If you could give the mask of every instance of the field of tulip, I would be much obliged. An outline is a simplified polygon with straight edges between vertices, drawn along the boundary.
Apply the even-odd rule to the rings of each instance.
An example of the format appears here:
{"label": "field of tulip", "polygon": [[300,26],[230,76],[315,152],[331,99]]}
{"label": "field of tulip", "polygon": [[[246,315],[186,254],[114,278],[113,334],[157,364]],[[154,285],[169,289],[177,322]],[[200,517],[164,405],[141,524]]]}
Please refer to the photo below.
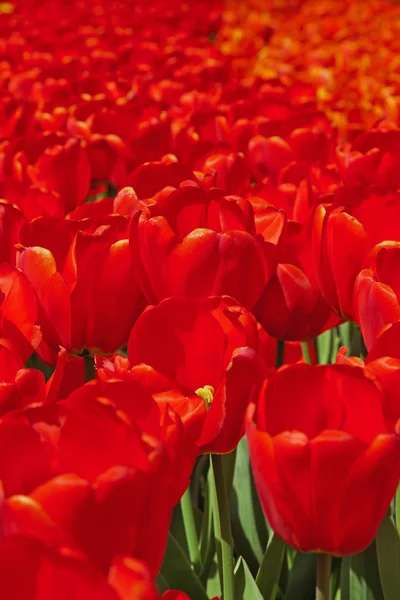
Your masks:
{"label": "field of tulip", "polygon": [[387,0],[0,0],[0,600],[400,600],[400,2]]}

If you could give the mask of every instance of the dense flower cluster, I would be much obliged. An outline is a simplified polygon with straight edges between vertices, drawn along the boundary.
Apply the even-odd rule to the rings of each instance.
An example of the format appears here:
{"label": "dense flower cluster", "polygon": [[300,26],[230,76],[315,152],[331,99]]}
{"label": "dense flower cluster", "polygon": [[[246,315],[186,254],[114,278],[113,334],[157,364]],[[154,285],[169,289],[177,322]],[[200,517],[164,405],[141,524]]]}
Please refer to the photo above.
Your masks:
{"label": "dense flower cluster", "polygon": [[[155,600],[161,596],[155,582],[164,558],[172,515],[203,455],[232,453],[246,432],[256,486],[269,526],[296,550],[321,551],[339,556],[361,552],[372,542],[400,483],[400,132],[397,115],[398,89],[397,54],[400,8],[388,0],[272,2],[225,3],[221,1],[74,0],[70,2],[25,0],[19,4],[1,3],[0,228],[0,598],[15,599]],[[332,361],[322,359],[322,337],[351,345],[340,333],[348,321],[358,325],[366,351],[350,357],[343,346]],[[168,589],[162,600],[186,600],[186,593]]]}

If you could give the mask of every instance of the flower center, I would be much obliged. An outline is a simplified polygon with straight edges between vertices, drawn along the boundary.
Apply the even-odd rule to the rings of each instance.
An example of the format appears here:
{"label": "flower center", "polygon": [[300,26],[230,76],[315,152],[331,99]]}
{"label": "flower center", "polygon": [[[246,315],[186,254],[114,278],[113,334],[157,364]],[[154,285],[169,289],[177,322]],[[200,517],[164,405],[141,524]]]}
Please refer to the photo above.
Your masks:
{"label": "flower center", "polygon": [[215,391],[213,387],[209,385],[207,385],[202,388],[198,388],[195,392],[198,396],[202,397],[206,402],[207,406],[208,406],[212,403],[214,396],[214,391]]}

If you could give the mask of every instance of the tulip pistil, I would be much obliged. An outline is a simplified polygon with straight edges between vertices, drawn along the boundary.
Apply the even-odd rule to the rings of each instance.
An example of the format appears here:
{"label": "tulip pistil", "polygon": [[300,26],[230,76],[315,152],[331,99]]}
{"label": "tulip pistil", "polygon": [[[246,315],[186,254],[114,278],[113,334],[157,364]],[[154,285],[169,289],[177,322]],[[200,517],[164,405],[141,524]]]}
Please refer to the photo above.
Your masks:
{"label": "tulip pistil", "polygon": [[208,407],[212,403],[214,396],[214,387],[209,385],[207,385],[202,388],[198,388],[195,392],[195,394],[201,397],[206,401]]}

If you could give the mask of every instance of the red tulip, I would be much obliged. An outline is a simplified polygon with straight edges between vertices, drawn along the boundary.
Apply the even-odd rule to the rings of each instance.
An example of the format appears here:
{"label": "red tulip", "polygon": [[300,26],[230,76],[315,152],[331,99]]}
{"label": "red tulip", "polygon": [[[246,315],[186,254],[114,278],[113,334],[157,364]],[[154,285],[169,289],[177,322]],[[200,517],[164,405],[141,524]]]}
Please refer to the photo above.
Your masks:
{"label": "red tulip", "polygon": [[13,181],[4,186],[4,190],[3,194],[7,201],[12,203],[19,208],[21,212],[26,218],[30,220],[40,216],[47,215],[63,218],[65,209],[61,198],[59,194],[55,192],[51,192],[39,187],[32,185],[28,185],[17,181]]}
{"label": "red tulip", "polygon": [[134,170],[128,177],[125,185],[133,188],[138,197],[142,200],[150,198],[166,187],[171,187],[178,188],[182,182],[190,180],[196,182],[197,180],[192,171],[186,166],[178,162],[176,157],[166,155],[160,162],[146,163],[141,165]]}
{"label": "red tulip", "polygon": [[257,415],[257,426],[250,422],[247,429],[252,467],[259,495],[269,523],[281,538],[298,550],[319,551],[341,555],[360,552],[371,543],[396,491],[400,475],[400,423],[393,429],[385,419],[384,408],[385,394],[366,369],[345,364],[312,367],[308,365],[299,364],[282,368],[266,382],[260,396]]}
{"label": "red tulip", "polygon": [[395,321],[395,322],[383,329],[370,350],[368,354],[368,359],[373,360],[377,358],[389,356],[400,359],[400,348],[398,343],[400,332],[400,321]]}
{"label": "red tulip", "polygon": [[69,212],[79,205],[83,203],[89,191],[90,179],[90,167],[86,148],[76,140],[71,139],[63,146],[59,145],[47,148],[37,161],[34,166],[30,168],[29,174],[34,184],[42,187],[51,192],[56,192],[61,195],[65,208],[65,213]]}
{"label": "red tulip", "polygon": [[200,300],[167,299],[155,307],[148,308],[141,316],[132,330],[128,346],[129,362],[116,356],[113,363],[105,359],[98,372],[101,378],[132,378],[154,396],[163,412],[170,406],[180,415],[188,438],[198,445],[199,452],[229,453],[237,444],[244,432],[244,417],[247,406],[254,396],[264,374],[265,366],[257,351],[259,346],[257,326],[253,316],[228,297],[214,297]]}
{"label": "red tulip", "polygon": [[36,324],[37,320],[37,311],[35,295],[28,279],[18,270],[5,263],[0,263],[0,312],[1,316],[0,329],[0,336],[10,341],[15,351],[21,356],[22,360],[27,360],[41,341],[41,333]]}
{"label": "red tulip", "polygon": [[[50,600],[55,597],[61,600],[118,600],[122,598],[126,600],[126,596],[119,596],[104,576],[87,561],[84,556],[69,547],[55,548],[47,545],[40,540],[32,539],[32,535],[22,538],[0,540],[0,596],[12,600],[18,600],[22,598],[29,600]],[[23,572],[25,577],[20,577]],[[150,596],[149,600],[154,599]]]}
{"label": "red tulip", "polygon": [[14,205],[0,199],[0,262],[4,261],[13,264],[15,264],[16,251],[15,246],[19,241],[19,234],[24,218],[23,213]]}
{"label": "red tulip", "polygon": [[384,330],[395,321],[400,320],[400,278],[399,274],[400,264],[400,242],[389,242],[376,246],[373,269],[364,269],[358,274],[355,285],[353,301],[356,320],[360,327],[366,347],[369,351]]}
{"label": "red tulip", "polygon": [[353,292],[355,280],[374,246],[386,240],[397,240],[400,223],[397,197],[394,193],[387,194],[377,191],[366,192],[363,188],[343,188],[337,192],[333,206],[320,205],[315,214],[313,236],[313,246],[315,270],[319,287],[325,300],[339,315],[354,319],[353,300]]}
{"label": "red tulip", "polygon": [[269,335],[279,339],[291,341],[311,339],[320,334],[325,328],[329,328],[329,321],[331,314],[329,307],[320,295],[313,287],[304,272],[299,268],[291,264],[278,264],[275,274],[267,284],[261,296],[254,309],[254,313]]}
{"label": "red tulip", "polygon": [[[62,404],[44,407],[39,405],[4,418],[0,424],[0,448],[8,447],[8,454],[3,453],[0,469],[6,500],[0,510],[3,537],[32,535],[50,545],[70,545],[85,553],[98,568],[107,572],[113,558],[120,553],[126,553],[145,560],[153,576],[157,573],[163,557],[172,509],[187,487],[195,456],[182,441],[182,425],[172,420],[168,413],[160,419],[160,411],[154,399],[133,382],[93,382],[74,391]],[[21,453],[16,461],[16,446]],[[149,509],[153,519],[146,519]]]}
{"label": "red tulip", "polygon": [[132,268],[132,263],[127,240],[120,239],[119,226],[117,217],[108,224],[98,228],[92,233],[79,231],[69,247],[64,243],[58,245],[56,240],[43,241],[44,247],[34,245],[21,249],[17,264],[32,284],[36,294],[40,311],[38,319],[47,348],[43,345],[39,348],[42,358],[48,362],[54,362],[60,346],[66,348],[68,352],[80,355],[86,351],[93,352],[110,353],[127,343],[130,330],[143,305],[142,297],[138,289]]}
{"label": "red tulip", "polygon": [[[256,235],[253,213],[250,203],[238,197],[225,197],[218,189],[207,192],[194,185],[186,185],[164,197],[133,216],[130,237],[130,242],[134,264],[139,283],[149,301],[154,303],[170,296],[193,298],[218,294],[229,294],[250,309],[258,299],[265,284],[272,274],[276,261],[275,257],[269,259],[269,250],[261,236]],[[279,241],[281,229],[271,231],[268,241],[275,247]]]}
{"label": "red tulip", "polygon": [[365,368],[365,372],[373,379],[377,382],[378,387],[380,387],[385,391],[382,406],[386,422],[391,429],[395,428],[400,412],[400,400],[398,391],[400,383],[400,359],[388,356],[372,359],[369,354],[365,361],[357,357],[346,357],[347,347],[343,347],[338,350],[337,362],[341,364],[348,364]]}
{"label": "red tulip", "polygon": [[354,139],[351,143],[338,148],[337,153],[337,158],[342,177],[346,183],[353,184],[375,185],[387,189],[397,190],[400,184],[398,151],[400,147],[400,131],[391,127],[383,121],[375,128],[365,131]]}
{"label": "red tulip", "polygon": [[200,170],[207,176],[204,183],[207,188],[214,187],[220,188],[230,194],[244,195],[247,191],[250,184],[250,172],[243,154],[239,153],[221,154],[212,154],[206,158]]}
{"label": "red tulip", "polygon": [[[123,555],[116,557],[111,566],[108,577],[100,572],[79,552],[67,545],[56,548],[29,536],[0,540],[0,596],[12,600],[19,600],[23,598],[27,600],[94,600],[161,600],[146,564],[129,556]],[[162,600],[190,600],[188,596],[180,591],[169,590],[162,595]],[[25,577],[20,577],[22,571]]]}

